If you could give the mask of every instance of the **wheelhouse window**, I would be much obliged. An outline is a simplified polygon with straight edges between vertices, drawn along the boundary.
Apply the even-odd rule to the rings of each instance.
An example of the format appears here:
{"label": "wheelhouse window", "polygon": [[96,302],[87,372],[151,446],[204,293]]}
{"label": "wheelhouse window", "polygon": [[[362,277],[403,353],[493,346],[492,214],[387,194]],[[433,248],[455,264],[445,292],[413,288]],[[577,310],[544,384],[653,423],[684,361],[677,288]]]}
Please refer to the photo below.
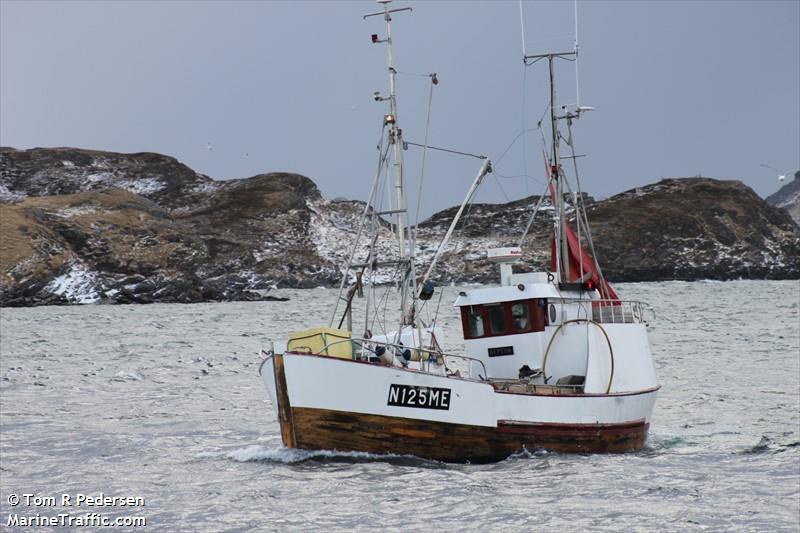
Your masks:
{"label": "wheelhouse window", "polygon": [[514,303],[510,306],[511,310],[512,328],[515,332],[522,332],[530,330],[530,321],[529,302]]}
{"label": "wheelhouse window", "polygon": [[468,337],[482,337],[485,333],[481,306],[469,306],[465,314],[467,330]]}
{"label": "wheelhouse window", "polygon": [[531,299],[518,301],[467,306],[461,307],[461,315],[464,338],[466,339],[545,331],[546,323],[547,302],[543,299]]}
{"label": "wheelhouse window", "polygon": [[490,329],[491,335],[496,335],[506,333],[507,329],[506,321],[505,306],[502,304],[488,306],[488,310]]}

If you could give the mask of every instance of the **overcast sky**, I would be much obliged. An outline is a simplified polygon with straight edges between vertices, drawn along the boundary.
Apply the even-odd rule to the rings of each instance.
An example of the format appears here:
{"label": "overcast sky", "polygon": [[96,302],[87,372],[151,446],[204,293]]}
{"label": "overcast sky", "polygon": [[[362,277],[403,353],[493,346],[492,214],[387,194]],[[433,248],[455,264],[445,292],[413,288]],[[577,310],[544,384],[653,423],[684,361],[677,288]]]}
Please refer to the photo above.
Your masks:
{"label": "overcast sky", "polygon": [[[125,152],[152,151],[170,155],[215,179],[242,178],[269,171],[292,171],[310,176],[328,197],[366,198],[376,163],[376,144],[385,107],[372,101],[373,91],[386,92],[385,45],[370,43],[371,33],[385,34],[381,18],[362,19],[362,15],[380,9],[374,2],[55,1],[1,1],[0,6],[0,144],[19,148],[65,146]],[[664,177],[703,176],[740,179],[764,196],[780,187],[775,173],[759,165],[763,162],[784,171],[800,168],[800,1],[670,1],[578,2],[580,104],[597,108],[579,121],[575,133],[585,191],[602,198]],[[397,69],[409,73],[438,73],[441,82],[434,90],[430,144],[490,156],[496,163],[496,174],[483,186],[477,201],[504,201],[542,192],[542,165],[535,125],[547,105],[545,63],[523,68],[519,2],[394,2],[393,7],[413,6],[414,12],[395,15],[394,35]],[[574,32],[573,1],[523,3],[527,53],[571,49]],[[459,203],[479,166],[478,160],[436,153],[429,154],[422,214]],[[399,118],[407,141],[423,142],[428,90],[426,77],[399,76]],[[558,104],[576,102],[574,63],[558,63]],[[412,147],[406,152],[408,180],[415,183],[420,171],[420,151]],[[511,143],[525,128],[533,131]]]}

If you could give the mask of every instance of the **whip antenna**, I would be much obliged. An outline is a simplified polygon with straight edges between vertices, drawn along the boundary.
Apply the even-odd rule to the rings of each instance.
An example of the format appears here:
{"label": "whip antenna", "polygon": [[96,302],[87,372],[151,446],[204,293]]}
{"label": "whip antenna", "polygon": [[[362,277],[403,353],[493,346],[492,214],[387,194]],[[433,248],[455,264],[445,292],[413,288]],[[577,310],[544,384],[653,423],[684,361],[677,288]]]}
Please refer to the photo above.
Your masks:
{"label": "whip antenna", "polygon": [[521,29],[521,36],[522,44],[523,58],[526,54],[526,48],[524,28],[524,22],[523,7],[522,0],[519,0],[520,19]]}
{"label": "whip antenna", "polygon": [[575,70],[576,92],[576,105],[579,110],[580,108],[580,102],[578,64],[579,45],[578,38],[578,7],[577,0],[574,0],[574,21],[575,31],[574,40],[575,62]]}

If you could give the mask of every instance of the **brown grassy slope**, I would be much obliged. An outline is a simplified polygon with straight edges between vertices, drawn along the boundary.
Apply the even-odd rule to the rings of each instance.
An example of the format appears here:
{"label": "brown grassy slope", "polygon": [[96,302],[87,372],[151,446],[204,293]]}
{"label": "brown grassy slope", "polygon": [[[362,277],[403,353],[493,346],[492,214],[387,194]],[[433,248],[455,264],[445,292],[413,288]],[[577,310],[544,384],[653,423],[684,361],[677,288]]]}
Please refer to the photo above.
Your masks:
{"label": "brown grassy slope", "polygon": [[[119,189],[109,189],[104,191],[29,198],[14,205],[0,205],[3,235],[1,265],[4,282],[17,281],[49,271],[57,270],[71,259],[77,258],[105,272],[122,276],[133,274],[147,275],[157,269],[171,275],[192,262],[190,258],[203,259],[204,245],[192,237],[186,227],[174,221],[167,211],[138,195]],[[63,249],[56,264],[45,261],[43,250]]]}
{"label": "brown grassy slope", "polygon": [[9,285],[32,277],[39,278],[45,276],[51,271],[59,269],[72,258],[72,254],[57,234],[21,206],[0,204],[0,286]]}

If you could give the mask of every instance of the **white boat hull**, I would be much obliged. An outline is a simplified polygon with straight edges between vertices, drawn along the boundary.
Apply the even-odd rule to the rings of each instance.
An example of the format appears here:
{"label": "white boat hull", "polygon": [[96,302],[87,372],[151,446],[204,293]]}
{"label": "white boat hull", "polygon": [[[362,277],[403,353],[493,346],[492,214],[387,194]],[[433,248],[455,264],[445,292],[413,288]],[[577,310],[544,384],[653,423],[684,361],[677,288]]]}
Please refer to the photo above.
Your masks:
{"label": "white boat hull", "polygon": [[483,462],[502,459],[518,450],[542,448],[562,452],[621,452],[638,450],[644,446],[658,387],[639,391],[608,394],[546,394],[499,391],[489,382],[435,375],[401,368],[321,356],[287,353],[269,356],[262,365],[261,372],[280,422],[283,441],[287,447],[306,449],[330,449],[415,455],[438,460]]}

